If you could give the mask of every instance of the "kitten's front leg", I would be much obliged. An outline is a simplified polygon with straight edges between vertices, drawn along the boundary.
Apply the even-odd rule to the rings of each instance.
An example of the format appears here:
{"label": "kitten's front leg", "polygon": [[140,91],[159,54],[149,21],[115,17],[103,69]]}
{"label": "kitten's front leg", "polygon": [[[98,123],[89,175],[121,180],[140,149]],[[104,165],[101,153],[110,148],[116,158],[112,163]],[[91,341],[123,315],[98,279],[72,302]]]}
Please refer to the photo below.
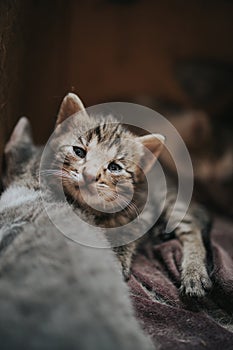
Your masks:
{"label": "kitten's front leg", "polygon": [[133,258],[133,256],[135,253],[137,248],[137,244],[136,242],[132,242],[123,246],[113,248],[114,252],[115,251],[120,262],[122,267],[122,273],[125,281],[128,281],[130,277],[131,273],[131,266]]}
{"label": "kitten's front leg", "polygon": [[[188,211],[175,230],[175,235],[179,240],[183,247],[183,256],[181,270],[181,285],[180,289],[183,294],[194,297],[203,297],[212,285],[207,269],[207,252],[203,240],[203,233],[205,232],[209,234],[211,221],[208,214],[203,207],[193,202],[190,206]],[[182,202],[178,207],[178,211],[171,212],[174,204],[173,195],[171,195],[170,199],[167,203],[164,214],[166,223],[171,216],[179,218],[179,210],[182,206]],[[209,235],[208,237],[208,241],[210,241]]]}
{"label": "kitten's front leg", "polygon": [[122,267],[122,271],[125,281],[129,280],[131,273],[131,267],[134,256],[138,248],[145,238],[143,235],[144,232],[147,232],[147,228],[149,223],[153,223],[154,217],[153,208],[154,207],[150,206],[140,214],[140,220],[135,223],[131,228],[130,232],[122,230],[121,234],[129,238],[131,242],[122,246],[117,247],[113,248],[117,255]]}
{"label": "kitten's front leg", "polygon": [[[210,288],[211,288],[212,284],[208,274],[206,263],[206,250],[203,243],[201,231],[197,228],[194,228],[190,231],[185,231],[183,228],[184,223],[181,223],[176,232],[177,237],[183,245],[183,255],[181,271],[181,285],[180,289],[183,294],[194,297],[203,297]],[[185,224],[185,225],[187,229],[187,224]]]}

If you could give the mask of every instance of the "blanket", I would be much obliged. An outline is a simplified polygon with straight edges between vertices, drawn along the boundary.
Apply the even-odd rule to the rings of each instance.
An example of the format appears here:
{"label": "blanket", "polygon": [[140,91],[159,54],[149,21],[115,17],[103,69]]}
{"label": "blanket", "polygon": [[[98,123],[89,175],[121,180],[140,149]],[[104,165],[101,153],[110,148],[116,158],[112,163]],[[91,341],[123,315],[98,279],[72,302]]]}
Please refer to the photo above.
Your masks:
{"label": "blanket", "polygon": [[157,244],[146,244],[136,256],[132,268],[132,275],[129,281],[130,290],[137,317],[141,320],[144,329],[159,344],[161,350],[174,350],[193,349],[204,350],[233,349],[233,229],[232,222],[217,216],[212,227],[211,236],[213,259],[213,267],[210,275],[213,283],[213,287],[210,293],[203,300],[185,298],[179,295],[180,275],[179,269],[182,257],[181,244],[175,239]]}

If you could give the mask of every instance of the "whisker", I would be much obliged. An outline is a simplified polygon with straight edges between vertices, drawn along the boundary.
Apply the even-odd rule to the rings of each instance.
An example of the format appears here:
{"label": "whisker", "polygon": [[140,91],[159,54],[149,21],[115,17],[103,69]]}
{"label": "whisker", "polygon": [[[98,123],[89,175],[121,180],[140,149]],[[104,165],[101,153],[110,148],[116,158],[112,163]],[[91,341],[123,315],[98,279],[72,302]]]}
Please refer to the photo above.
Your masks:
{"label": "whisker", "polygon": [[[117,194],[117,197],[116,194],[113,190],[109,188],[109,192],[113,194],[114,194],[114,201],[122,210],[123,211],[127,212],[128,214],[132,214],[132,210],[135,213],[137,218],[139,219],[139,217],[140,213],[138,208],[135,202],[124,198],[122,194]],[[110,199],[113,197],[109,196],[108,197]],[[113,208],[114,204],[112,203],[111,203]],[[107,196],[107,194],[105,191],[106,198]],[[124,205],[125,203],[125,207]]]}
{"label": "whisker", "polygon": [[42,170],[40,173],[45,176],[56,176],[61,178],[65,178],[74,180],[73,177],[65,170],[50,169],[46,170]]}

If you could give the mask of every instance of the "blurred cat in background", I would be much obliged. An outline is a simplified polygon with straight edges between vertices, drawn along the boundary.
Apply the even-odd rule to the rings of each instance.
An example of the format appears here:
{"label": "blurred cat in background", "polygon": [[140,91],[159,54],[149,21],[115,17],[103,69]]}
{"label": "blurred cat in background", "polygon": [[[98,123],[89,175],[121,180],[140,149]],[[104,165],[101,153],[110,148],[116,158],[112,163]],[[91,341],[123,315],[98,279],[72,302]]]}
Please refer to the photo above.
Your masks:
{"label": "blurred cat in background", "polygon": [[[194,175],[196,187],[195,196],[213,210],[225,215],[232,216],[233,212],[233,148],[232,125],[230,117],[232,113],[231,108],[228,112],[219,113],[215,117],[202,109],[188,109],[166,100],[158,99],[148,96],[142,96],[132,100],[132,102],[142,104],[151,108],[159,112],[166,117],[177,130],[186,144],[192,160]],[[160,157],[162,163],[171,174],[176,175],[176,167],[169,153],[165,148]],[[178,153],[179,151],[178,146],[174,140],[172,147]]]}
{"label": "blurred cat in background", "polygon": [[[196,193],[198,198],[209,206],[225,215],[233,215],[233,152],[232,131],[224,123],[213,120],[204,112],[200,110],[192,110],[178,113],[171,113],[169,119],[179,132],[187,146],[192,160],[197,189]],[[165,151],[162,156],[162,160],[167,167],[173,172],[175,172],[172,162],[168,155]]]}

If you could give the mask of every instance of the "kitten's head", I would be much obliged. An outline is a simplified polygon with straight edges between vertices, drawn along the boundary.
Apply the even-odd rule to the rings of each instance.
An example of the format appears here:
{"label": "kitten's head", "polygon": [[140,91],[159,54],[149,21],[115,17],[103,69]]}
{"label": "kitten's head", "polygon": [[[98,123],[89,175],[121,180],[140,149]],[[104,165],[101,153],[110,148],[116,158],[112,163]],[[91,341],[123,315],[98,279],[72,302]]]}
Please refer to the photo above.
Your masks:
{"label": "kitten's head", "polygon": [[97,209],[101,213],[102,211],[109,212],[113,210],[120,211],[120,208],[129,207],[135,207],[135,197],[139,191],[139,187],[143,188],[143,183],[145,183],[145,175],[149,172],[160,153],[163,147],[164,139],[163,135],[155,134],[138,137],[134,135],[115,119],[111,116],[104,118],[95,118],[87,113],[80,99],[75,94],[68,94],[63,101],[58,114],[57,122],[54,139],[51,144],[54,154],[54,158],[52,166],[51,173],[62,179],[64,191],[67,196],[84,208],[87,206]]}

